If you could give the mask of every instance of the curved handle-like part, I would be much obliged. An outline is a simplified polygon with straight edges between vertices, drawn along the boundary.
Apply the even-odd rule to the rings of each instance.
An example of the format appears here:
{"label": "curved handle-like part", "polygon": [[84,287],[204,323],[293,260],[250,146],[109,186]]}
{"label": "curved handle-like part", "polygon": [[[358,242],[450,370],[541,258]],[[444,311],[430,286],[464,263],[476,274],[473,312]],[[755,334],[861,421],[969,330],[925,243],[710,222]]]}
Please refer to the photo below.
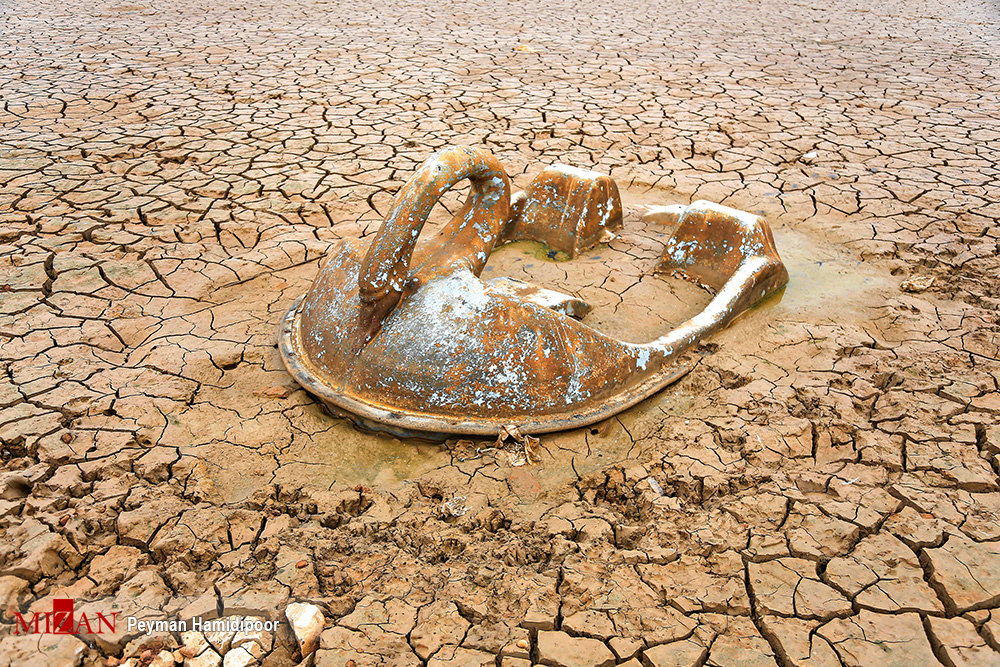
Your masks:
{"label": "curved handle-like part", "polygon": [[788,283],[788,273],[777,252],[771,231],[766,221],[759,216],[705,201],[698,201],[683,209],[674,235],[667,241],[659,271],[675,271],[716,291],[716,295],[703,311],[675,328],[668,334],[645,346],[660,349],[668,355],[675,355],[712,333],[724,327],[737,316]]}
{"label": "curved handle-like part", "polygon": [[[405,291],[414,289],[430,277],[450,270],[460,263],[479,276],[502,228],[510,217],[510,182],[498,160],[486,150],[472,147],[456,147],[442,150],[425,162],[398,193],[390,210],[364,258],[359,276],[359,293],[361,304],[359,328],[361,346],[377,332],[382,322],[399,302]],[[470,194],[462,209],[434,238],[428,252],[414,272],[410,270],[411,258],[419,235],[433,207],[445,191],[464,179],[471,181]]]}

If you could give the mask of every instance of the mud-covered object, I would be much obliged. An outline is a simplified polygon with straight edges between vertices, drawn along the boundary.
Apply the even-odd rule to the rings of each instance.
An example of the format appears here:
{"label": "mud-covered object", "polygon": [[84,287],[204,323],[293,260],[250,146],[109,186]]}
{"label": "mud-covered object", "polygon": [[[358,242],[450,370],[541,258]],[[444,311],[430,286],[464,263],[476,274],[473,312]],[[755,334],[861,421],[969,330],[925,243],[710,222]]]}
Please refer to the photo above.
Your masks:
{"label": "mud-covered object", "polygon": [[[757,216],[700,201],[682,210],[674,236],[667,242],[661,269],[682,273],[718,291],[702,312],[655,341],[644,344],[620,342],[551,307],[552,296],[489,283],[478,278],[498,238],[518,238],[511,209],[510,182],[496,158],[480,148],[459,147],[442,150],[424,163],[396,196],[391,210],[370,246],[357,239],[344,242],[330,253],[310,291],[290,308],[280,328],[280,351],[287,367],[296,380],[338,412],[367,427],[404,435],[460,434],[494,436],[503,426],[515,426],[523,434],[550,432],[595,423],[635,404],[684,375],[675,362],[678,355],[787,282],[788,277],[765,221]],[[445,191],[465,178],[472,184],[468,200],[451,221],[415,254],[416,241],[433,205]],[[565,240],[584,229],[592,241],[595,227],[603,233],[602,222],[563,219],[551,228],[551,238]],[[621,207],[617,189],[605,186],[584,198],[598,214]],[[531,238],[546,242],[544,229],[533,223]],[[566,178],[586,177],[587,172],[564,171]],[[529,188],[521,212],[533,207]],[[569,240],[574,249],[586,245]]]}

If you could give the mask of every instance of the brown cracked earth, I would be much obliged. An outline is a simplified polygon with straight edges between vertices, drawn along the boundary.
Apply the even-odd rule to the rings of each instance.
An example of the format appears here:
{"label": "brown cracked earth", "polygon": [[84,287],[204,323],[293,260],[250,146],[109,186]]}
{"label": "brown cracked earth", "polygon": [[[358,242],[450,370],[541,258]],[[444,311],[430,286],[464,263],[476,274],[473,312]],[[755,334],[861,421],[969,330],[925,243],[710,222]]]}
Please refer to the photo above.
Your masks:
{"label": "brown cracked earth", "polygon": [[[719,667],[1000,666],[1000,224],[1000,14],[994,1],[760,3],[748,1],[641,3],[314,1],[9,2],[0,5],[0,443],[0,665],[185,665],[189,667],[426,665]],[[767,216],[791,275],[789,287],[698,348],[686,378],[646,402],[592,428],[543,437],[530,457],[484,442],[413,443],[359,432],[292,383],[276,352],[276,325],[337,239],[373,235],[396,190],[431,152],[450,144],[480,144],[498,155],[518,188],[553,161],[600,170],[620,183],[627,211],[621,238],[570,263],[523,242],[497,250],[487,270],[577,294],[597,306],[586,322],[632,340],[651,339],[703,305],[707,295],[652,274],[667,228],[642,220],[643,207],[707,199]],[[317,605],[325,623],[317,652],[304,658],[290,627],[250,634],[117,630],[99,635],[16,635],[15,618],[69,597],[81,608],[146,620],[250,616],[283,621],[290,602]]]}

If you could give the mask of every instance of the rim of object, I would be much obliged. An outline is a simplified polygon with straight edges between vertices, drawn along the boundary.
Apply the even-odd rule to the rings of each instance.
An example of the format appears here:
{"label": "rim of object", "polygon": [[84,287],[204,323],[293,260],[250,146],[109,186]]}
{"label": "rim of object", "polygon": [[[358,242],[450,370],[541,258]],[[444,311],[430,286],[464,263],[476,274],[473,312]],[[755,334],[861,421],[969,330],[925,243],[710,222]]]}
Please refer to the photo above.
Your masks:
{"label": "rim of object", "polygon": [[283,362],[297,383],[332,407],[338,413],[345,414],[370,430],[381,431],[404,437],[426,437],[458,435],[495,437],[501,427],[515,426],[524,435],[547,433],[582,427],[604,420],[633,406],[681,378],[692,369],[689,365],[667,365],[641,382],[601,403],[583,411],[574,410],[516,421],[499,419],[450,419],[432,413],[401,410],[335,391],[325,384],[314,380],[316,372],[309,363],[300,343],[300,322],[299,309],[305,296],[295,300],[283,318],[279,332],[278,346]]}

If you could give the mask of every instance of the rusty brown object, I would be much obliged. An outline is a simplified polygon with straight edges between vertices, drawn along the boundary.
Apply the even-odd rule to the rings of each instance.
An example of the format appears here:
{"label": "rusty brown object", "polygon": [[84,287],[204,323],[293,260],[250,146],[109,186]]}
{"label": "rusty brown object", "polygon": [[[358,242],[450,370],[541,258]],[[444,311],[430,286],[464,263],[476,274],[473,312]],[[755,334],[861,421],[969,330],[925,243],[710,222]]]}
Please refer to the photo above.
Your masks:
{"label": "rusty brown object", "polygon": [[[510,218],[510,182],[499,162],[488,152],[477,148],[461,147],[442,151],[422,165],[395,197],[392,207],[363,261],[359,282],[360,311],[355,343],[356,352],[378,331],[382,321],[396,306],[405,294],[412,294],[429,280],[460,268],[479,276],[498,237]],[[413,257],[418,237],[432,209],[443,193],[465,178],[471,182],[470,194],[463,207],[437,235],[423,256]]]}
{"label": "rusty brown object", "polygon": [[[281,327],[280,350],[292,377],[338,412],[365,426],[402,435],[460,434],[494,436],[504,427],[515,427],[522,434],[544,433],[595,423],[635,404],[682,376],[685,370],[674,363],[679,354],[788,282],[766,223],[759,217],[700,201],[682,210],[673,237],[668,241],[660,269],[678,272],[717,291],[705,310],[657,340],[644,344],[625,343],[595,330],[548,306],[569,302],[556,293],[485,282],[478,278],[499,236],[519,237],[510,227],[510,183],[496,159],[481,149],[450,147],[427,161],[402,189],[377,236],[366,250],[358,240],[347,241],[331,253],[310,291],[290,308]],[[473,183],[467,204],[439,234],[414,253],[417,238],[431,208],[444,191],[466,177]],[[591,233],[575,219],[559,218],[548,239]],[[605,200],[593,202],[612,211],[618,190],[606,190]],[[576,238],[571,247],[585,246]]]}
{"label": "rusty brown object", "polygon": [[771,230],[763,218],[746,212],[705,201],[699,200],[682,209],[674,232],[666,244],[658,271],[674,272],[705,287],[716,294],[713,299],[701,312],[653,343],[670,349],[687,348],[723,327],[759,301],[782,288],[788,281],[788,273],[777,252]]}
{"label": "rusty brown object", "polygon": [[613,231],[622,226],[622,206],[617,184],[609,176],[592,171],[556,164],[546,168],[535,177],[525,191],[516,193],[512,200],[512,220],[503,233],[503,239],[528,239],[538,241],[567,254],[572,258],[603,241],[613,238]]}

